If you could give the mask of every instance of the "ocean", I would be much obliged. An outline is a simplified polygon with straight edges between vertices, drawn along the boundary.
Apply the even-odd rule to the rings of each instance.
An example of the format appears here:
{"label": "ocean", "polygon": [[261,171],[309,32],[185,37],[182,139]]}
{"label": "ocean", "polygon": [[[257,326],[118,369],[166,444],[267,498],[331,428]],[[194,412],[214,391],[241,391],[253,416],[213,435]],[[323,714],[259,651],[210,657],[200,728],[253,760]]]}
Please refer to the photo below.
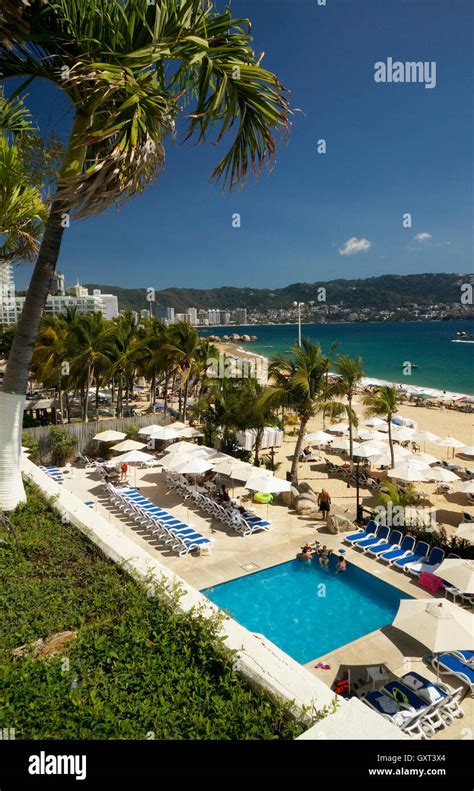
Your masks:
{"label": "ocean", "polygon": [[[320,342],[323,351],[327,351],[334,340],[338,343],[336,352],[363,357],[365,376],[406,384],[474,395],[474,343],[451,343],[459,331],[473,333],[472,322],[465,321],[403,322],[328,324],[302,324],[302,337]],[[242,346],[250,351],[270,357],[279,352],[287,352],[298,337],[298,325],[255,325],[199,329],[200,334],[215,334],[220,336],[234,333],[255,335],[259,340]],[[411,369],[411,375],[404,374],[407,362],[418,367]]]}

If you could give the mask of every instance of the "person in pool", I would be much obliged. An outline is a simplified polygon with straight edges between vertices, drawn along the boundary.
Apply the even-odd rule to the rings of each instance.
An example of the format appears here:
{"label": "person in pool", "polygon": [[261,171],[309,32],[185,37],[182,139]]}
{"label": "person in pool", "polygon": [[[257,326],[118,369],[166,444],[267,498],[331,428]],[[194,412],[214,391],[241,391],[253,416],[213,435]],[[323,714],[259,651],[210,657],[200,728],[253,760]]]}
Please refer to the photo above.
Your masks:
{"label": "person in pool", "polygon": [[347,570],[347,563],[345,559],[342,555],[340,555],[337,560],[337,564],[336,573],[346,572]]}
{"label": "person in pool", "polygon": [[308,544],[307,543],[302,547],[301,548],[301,552],[297,554],[296,558],[300,559],[305,560],[311,560],[312,555],[315,551],[314,547],[312,547]]}
{"label": "person in pool", "polygon": [[333,549],[328,549],[325,544],[318,552],[318,557],[321,568],[327,569],[329,565],[331,554],[333,553]]}

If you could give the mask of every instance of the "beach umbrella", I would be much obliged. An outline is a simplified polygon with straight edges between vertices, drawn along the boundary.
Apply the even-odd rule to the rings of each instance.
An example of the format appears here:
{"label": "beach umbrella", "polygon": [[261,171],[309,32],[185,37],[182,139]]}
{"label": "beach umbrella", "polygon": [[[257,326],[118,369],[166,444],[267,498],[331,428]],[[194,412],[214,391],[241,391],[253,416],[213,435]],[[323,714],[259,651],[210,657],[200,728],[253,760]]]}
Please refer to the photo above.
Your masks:
{"label": "beach umbrella", "polygon": [[387,440],[387,436],[383,433],[374,429],[371,430],[367,429],[360,429],[358,432],[358,436],[361,440],[366,441],[370,441],[372,442],[377,440],[385,443]]}
{"label": "beach umbrella", "polygon": [[415,454],[415,459],[421,461],[423,461],[428,465],[439,463],[440,460],[436,457],[430,454],[422,452]]}
{"label": "beach umbrella", "polygon": [[466,444],[452,437],[446,437],[439,440],[436,444],[441,445],[439,446],[446,447],[455,449],[464,448]]}
{"label": "beach umbrella", "polygon": [[392,439],[400,442],[413,440],[415,432],[415,430],[408,427],[402,427],[399,429],[392,429]]}
{"label": "beach umbrella", "polygon": [[199,475],[213,469],[213,464],[208,460],[192,457],[174,467],[175,471],[181,474],[188,474]]}
{"label": "beach umbrella", "polygon": [[474,480],[469,480],[467,481],[463,481],[459,483],[454,486],[454,491],[459,492],[470,494],[474,494]]}
{"label": "beach umbrella", "polygon": [[[474,649],[474,616],[446,599],[439,600],[427,599],[409,599],[401,601],[397,614],[392,625],[409,635],[437,654],[460,649],[470,650]],[[437,574],[441,573],[439,568]]]}
{"label": "beach umbrella", "polygon": [[250,471],[258,469],[247,463],[229,456],[227,459],[215,461],[214,468],[219,474],[227,476],[234,479],[242,481],[249,477]]}
{"label": "beach umbrella", "polygon": [[437,435],[431,432],[427,431],[423,431],[419,432],[415,432],[413,438],[420,441],[427,442],[438,442],[441,438]]}
{"label": "beach umbrella", "polygon": [[[390,449],[388,447],[385,451],[381,449],[381,456],[373,458],[373,463],[377,466],[387,466],[392,464]],[[394,459],[396,464],[404,461],[409,458],[413,457],[412,453],[406,449],[399,447],[393,447],[394,455]]]}
{"label": "beach umbrella", "polygon": [[[180,421],[174,421],[167,426],[169,428],[173,428],[177,430],[179,430],[183,429],[187,427],[186,424]],[[188,398],[188,402],[189,404],[189,400]]]}
{"label": "beach umbrella", "polygon": [[430,471],[430,467],[425,461],[417,459],[416,457],[412,457],[404,460],[403,463],[417,470],[424,470],[427,475]]}
{"label": "beach umbrella", "polygon": [[265,477],[269,477],[273,474],[264,468],[257,468],[250,464],[245,466],[242,465],[233,469],[232,473],[230,477],[236,480],[241,481],[245,481],[252,474],[261,478]]}
{"label": "beach umbrella", "polygon": [[456,537],[469,541],[470,543],[474,543],[474,523],[461,523],[457,528],[455,534]]}
{"label": "beach umbrella", "polygon": [[[350,444],[349,439],[340,437],[334,437],[330,445],[330,449],[339,450],[349,451]],[[358,443],[353,443],[354,445]]]}
{"label": "beach umbrella", "polygon": [[367,426],[376,427],[387,426],[386,420],[377,417],[373,417],[364,421],[365,425]]}
{"label": "beach umbrella", "polygon": [[355,443],[354,448],[353,455],[362,458],[370,458],[376,456],[380,456],[380,447],[375,446],[368,443],[361,444]]}
{"label": "beach umbrella", "polygon": [[434,468],[430,468],[425,472],[431,482],[432,481],[447,483],[460,480],[458,476],[450,470],[443,467],[438,467]]}
{"label": "beach umbrella", "polygon": [[347,423],[342,422],[334,424],[328,426],[328,431],[336,433],[345,433],[349,431],[349,424]]}
{"label": "beach umbrella", "polygon": [[100,432],[93,437],[94,440],[105,442],[109,442],[123,440],[127,435],[123,432],[112,430],[105,430],[107,431]]}
{"label": "beach umbrella", "polygon": [[289,491],[291,490],[291,482],[272,476],[261,476],[253,474],[245,481],[245,487],[252,490],[264,493],[277,493]]}
{"label": "beach umbrella", "polygon": [[387,472],[388,477],[407,482],[425,482],[428,480],[423,470],[419,470],[406,464],[391,469]]}
{"label": "beach umbrella", "polygon": [[461,455],[466,456],[474,457],[474,446],[467,446],[462,449],[461,454]]}
{"label": "beach umbrella", "polygon": [[325,443],[334,440],[334,436],[326,432],[321,430],[307,434],[304,438],[306,441],[318,443]]}
{"label": "beach umbrella", "polygon": [[[454,558],[444,560],[436,571],[436,576],[452,584],[462,593],[470,594],[474,592],[474,560],[470,560],[462,558]],[[464,647],[464,645],[458,644],[458,648]],[[472,627],[474,630],[474,623]]]}
{"label": "beach umbrella", "polygon": [[131,439],[128,439],[121,442],[116,445],[112,446],[111,450],[123,452],[135,450],[140,450],[146,447],[146,443],[141,443]]}

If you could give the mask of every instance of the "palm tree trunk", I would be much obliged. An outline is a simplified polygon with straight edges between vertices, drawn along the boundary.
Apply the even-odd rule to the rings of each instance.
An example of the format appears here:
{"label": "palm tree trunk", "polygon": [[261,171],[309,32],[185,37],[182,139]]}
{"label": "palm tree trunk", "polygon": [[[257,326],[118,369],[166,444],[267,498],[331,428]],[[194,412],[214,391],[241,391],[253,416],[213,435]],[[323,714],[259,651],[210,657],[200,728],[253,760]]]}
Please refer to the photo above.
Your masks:
{"label": "palm tree trunk", "polygon": [[182,418],[183,422],[186,422],[187,403],[188,399],[189,379],[190,378],[187,378],[186,381],[184,389],[183,406],[183,416]]}
{"label": "palm tree trunk", "polygon": [[291,481],[296,487],[298,484],[298,466],[307,425],[308,421],[308,418],[302,418],[300,424],[297,441],[290,471]]}
{"label": "palm tree trunk", "polygon": [[166,420],[168,408],[168,392],[169,376],[169,372],[170,371],[166,370],[164,388],[164,397],[163,414],[165,422],[166,424]]}
{"label": "palm tree trunk", "polygon": [[388,433],[389,443],[391,458],[391,463],[393,469],[395,466],[394,452],[392,436],[391,423],[391,419],[392,415],[390,413],[387,415]]}
{"label": "palm tree trunk", "polygon": [[20,470],[21,438],[25,397],[27,390],[30,365],[34,347],[51,281],[59,254],[63,232],[61,205],[56,200],[52,205],[35,267],[7,362],[0,399],[0,509],[7,511],[14,510],[19,503],[26,501]]}
{"label": "palm tree trunk", "polygon": [[349,444],[350,466],[350,471],[353,472],[353,436],[352,413],[352,398],[348,396],[348,401],[349,433]]}
{"label": "palm tree trunk", "polygon": [[254,451],[254,466],[259,467],[260,465],[259,453],[263,435],[263,429],[257,429],[256,433]]}
{"label": "palm tree trunk", "polygon": [[150,387],[150,408],[152,408],[156,400],[156,372],[154,369],[153,372]]}

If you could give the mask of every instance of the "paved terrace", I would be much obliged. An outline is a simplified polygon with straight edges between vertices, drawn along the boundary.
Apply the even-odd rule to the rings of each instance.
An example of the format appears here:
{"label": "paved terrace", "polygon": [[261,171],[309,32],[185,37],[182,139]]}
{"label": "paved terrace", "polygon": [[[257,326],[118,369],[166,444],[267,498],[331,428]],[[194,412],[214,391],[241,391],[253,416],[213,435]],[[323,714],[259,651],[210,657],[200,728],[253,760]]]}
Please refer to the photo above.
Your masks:
{"label": "paved terrace", "polygon": [[[270,519],[273,525],[272,530],[245,537],[241,536],[168,490],[163,474],[160,470],[129,469],[129,484],[137,486],[143,495],[192,525],[215,542],[211,554],[180,557],[153,539],[147,531],[138,526],[113,507],[96,472],[73,466],[65,476],[65,486],[83,501],[94,500],[97,512],[139,545],[197,589],[208,587],[293,559],[303,543],[308,540],[318,540],[336,551],[344,545],[346,560],[415,598],[431,598],[431,594],[419,587],[410,575],[391,569],[343,543],[343,535],[330,535],[324,524],[309,517],[298,516],[285,506],[252,504],[252,509],[261,516]],[[359,688],[365,691],[373,688],[367,681],[365,666],[370,665],[383,665],[391,679],[415,669],[436,681],[436,675],[423,659],[427,652],[427,648],[391,626],[386,626],[307,663],[306,667],[330,687],[341,671],[351,668],[351,680],[365,682]],[[474,728],[474,699],[467,696],[462,703],[466,715],[437,734],[436,739],[472,739]],[[330,670],[315,670],[314,665],[320,661],[330,664]],[[442,679],[453,687],[459,686],[454,676],[447,676]],[[235,487],[234,496],[239,497],[248,493],[241,487]]]}

